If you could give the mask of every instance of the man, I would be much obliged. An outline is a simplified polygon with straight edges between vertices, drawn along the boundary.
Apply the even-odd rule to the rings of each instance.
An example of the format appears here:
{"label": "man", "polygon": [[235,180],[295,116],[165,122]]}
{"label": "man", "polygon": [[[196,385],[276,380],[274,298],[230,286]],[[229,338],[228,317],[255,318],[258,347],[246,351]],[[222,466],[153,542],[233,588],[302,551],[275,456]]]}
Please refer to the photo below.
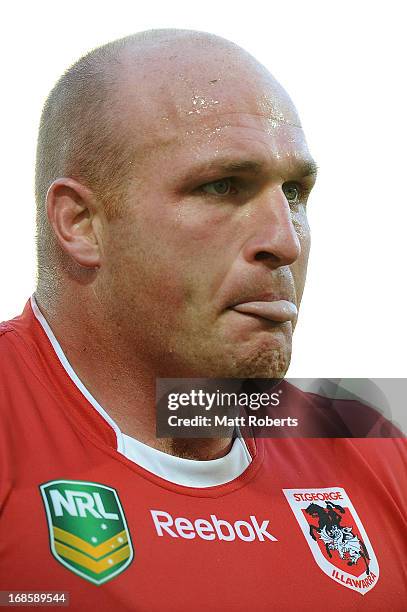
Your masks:
{"label": "man", "polygon": [[[287,94],[263,66],[234,44],[206,33],[164,30],[139,34],[98,48],[69,69],[49,95],[41,121],[37,159],[38,289],[22,316],[3,324],[1,337],[2,471],[2,588],[11,591],[69,591],[71,609],[132,610],[287,610],[332,608],[357,610],[402,609],[406,592],[400,560],[406,503],[402,496],[402,458],[406,452],[401,440],[380,440],[380,447],[367,440],[292,439],[266,440],[241,437],[200,440],[157,439],[155,432],[155,383],[157,378],[282,378],[289,365],[292,335],[304,286],[309,244],[306,203],[317,173],[296,112]],[[383,516],[389,517],[383,537]]]}

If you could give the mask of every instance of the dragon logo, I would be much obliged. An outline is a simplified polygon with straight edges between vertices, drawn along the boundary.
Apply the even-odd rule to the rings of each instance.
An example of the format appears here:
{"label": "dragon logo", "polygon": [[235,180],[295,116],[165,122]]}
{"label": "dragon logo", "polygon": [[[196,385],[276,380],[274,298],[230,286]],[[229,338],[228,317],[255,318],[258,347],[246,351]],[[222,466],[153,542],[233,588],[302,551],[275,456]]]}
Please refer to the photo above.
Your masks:
{"label": "dragon logo", "polygon": [[344,586],[365,594],[376,584],[379,576],[379,566],[374,552],[364,528],[354,507],[344,489],[336,487],[325,489],[285,489],[284,493],[294,513],[316,561],[320,568],[332,579]]}
{"label": "dragon logo", "polygon": [[332,560],[332,555],[331,551],[337,551],[341,559],[346,561],[348,566],[353,566],[357,564],[359,559],[363,559],[366,567],[366,574],[370,575],[369,563],[370,559],[364,542],[351,530],[355,529],[351,526],[341,526],[342,516],[345,512],[344,508],[340,505],[325,501],[326,507],[325,509],[316,503],[312,503],[305,509],[305,513],[318,521],[318,527],[310,521],[310,535],[316,542],[318,537],[323,541],[328,558]]}

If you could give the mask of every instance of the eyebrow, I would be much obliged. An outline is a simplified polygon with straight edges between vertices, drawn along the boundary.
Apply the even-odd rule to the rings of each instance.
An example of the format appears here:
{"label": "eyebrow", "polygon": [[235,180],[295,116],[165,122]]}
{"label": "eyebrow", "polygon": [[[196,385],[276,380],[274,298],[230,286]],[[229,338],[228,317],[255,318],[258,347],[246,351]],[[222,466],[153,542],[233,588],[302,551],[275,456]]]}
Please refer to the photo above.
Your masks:
{"label": "eyebrow", "polygon": [[[204,163],[197,166],[193,169],[193,172],[198,174],[202,172],[219,172],[226,175],[238,172],[250,172],[258,175],[265,171],[265,163],[250,160],[232,161],[219,159],[213,161]],[[294,174],[302,178],[310,176],[316,176],[318,171],[318,167],[315,161],[312,158],[308,159],[297,160],[290,174]]]}

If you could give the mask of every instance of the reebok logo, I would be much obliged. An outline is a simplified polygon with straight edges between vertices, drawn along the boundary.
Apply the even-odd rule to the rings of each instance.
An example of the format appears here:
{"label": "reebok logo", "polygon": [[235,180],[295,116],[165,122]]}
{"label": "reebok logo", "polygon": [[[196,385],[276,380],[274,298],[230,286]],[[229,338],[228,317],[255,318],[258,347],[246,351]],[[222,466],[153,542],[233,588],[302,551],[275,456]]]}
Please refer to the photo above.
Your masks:
{"label": "reebok logo", "polygon": [[193,539],[198,537],[204,540],[216,540],[233,541],[237,538],[243,541],[250,542],[256,540],[263,541],[278,541],[267,529],[269,524],[269,520],[263,520],[260,525],[255,516],[251,515],[249,521],[237,520],[233,524],[214,515],[210,515],[209,519],[198,518],[193,521],[183,517],[174,518],[167,512],[159,510],[150,510],[156,531],[158,536],[162,537],[169,536],[175,538]]}

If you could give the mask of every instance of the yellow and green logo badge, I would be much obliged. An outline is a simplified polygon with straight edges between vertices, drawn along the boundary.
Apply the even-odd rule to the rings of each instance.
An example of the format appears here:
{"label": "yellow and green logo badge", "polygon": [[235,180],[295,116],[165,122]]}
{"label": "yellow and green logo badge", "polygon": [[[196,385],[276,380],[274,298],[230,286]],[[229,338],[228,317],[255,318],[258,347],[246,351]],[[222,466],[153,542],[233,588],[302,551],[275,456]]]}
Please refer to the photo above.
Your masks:
{"label": "yellow and green logo badge", "polygon": [[73,572],[95,584],[100,585],[120,574],[131,564],[134,555],[132,544],[124,513],[117,492],[113,488],[97,483],[67,480],[54,480],[41,485],[40,488],[45,507],[50,535],[50,544],[53,556],[63,565]]}

